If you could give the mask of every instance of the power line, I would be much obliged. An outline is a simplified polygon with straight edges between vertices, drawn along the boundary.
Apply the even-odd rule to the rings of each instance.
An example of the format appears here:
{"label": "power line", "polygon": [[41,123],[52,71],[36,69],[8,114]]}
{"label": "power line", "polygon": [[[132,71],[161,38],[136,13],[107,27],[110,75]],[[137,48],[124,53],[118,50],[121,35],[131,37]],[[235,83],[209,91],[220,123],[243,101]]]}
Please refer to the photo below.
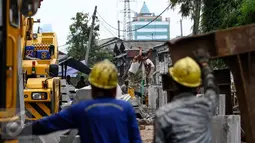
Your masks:
{"label": "power line", "polygon": [[113,36],[116,37],[117,34],[111,30],[106,27],[102,21],[101,24],[105,29],[106,30]]}
{"label": "power line", "polygon": [[[129,31],[124,30],[120,30],[118,31],[127,32],[136,31],[141,29],[149,25],[156,20],[167,10],[168,10],[171,5],[170,3],[169,6],[156,17],[151,21],[144,25],[136,29],[133,29]],[[114,27],[104,20],[101,15],[97,12],[97,13],[99,16],[103,21],[104,22],[109,26],[114,29],[117,30],[118,30],[118,29]]]}

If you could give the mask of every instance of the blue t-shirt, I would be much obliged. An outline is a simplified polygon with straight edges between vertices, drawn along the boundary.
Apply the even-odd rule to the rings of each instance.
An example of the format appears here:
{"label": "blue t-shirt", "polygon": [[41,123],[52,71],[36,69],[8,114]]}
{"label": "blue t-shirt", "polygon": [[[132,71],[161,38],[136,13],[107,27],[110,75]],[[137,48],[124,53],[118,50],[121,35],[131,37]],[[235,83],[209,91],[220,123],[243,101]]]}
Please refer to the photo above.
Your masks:
{"label": "blue t-shirt", "polygon": [[56,114],[42,119],[34,122],[32,125],[34,135],[41,135],[50,133],[56,131],[70,129],[78,129],[82,143],[142,143],[138,126],[135,113],[133,108],[131,104],[125,101],[119,100],[112,98],[104,98],[102,99],[98,99],[86,101],[81,102],[72,106],[71,107]]}

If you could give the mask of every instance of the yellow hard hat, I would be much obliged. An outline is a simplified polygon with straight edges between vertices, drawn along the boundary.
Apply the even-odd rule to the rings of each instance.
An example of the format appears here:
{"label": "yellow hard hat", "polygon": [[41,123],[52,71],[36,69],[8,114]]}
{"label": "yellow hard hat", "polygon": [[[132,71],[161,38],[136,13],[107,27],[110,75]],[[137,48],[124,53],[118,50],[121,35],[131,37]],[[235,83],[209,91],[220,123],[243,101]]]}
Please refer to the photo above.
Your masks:
{"label": "yellow hard hat", "polygon": [[179,60],[175,63],[173,67],[169,68],[169,72],[173,79],[178,83],[184,86],[189,87],[197,87],[201,85],[201,70],[198,64],[193,59],[189,57],[186,57]]}
{"label": "yellow hard hat", "polygon": [[118,79],[118,74],[117,69],[113,63],[112,64],[109,60],[106,60],[99,62],[94,65],[92,69],[88,79],[91,84],[96,87],[104,89],[111,89],[117,87]]}

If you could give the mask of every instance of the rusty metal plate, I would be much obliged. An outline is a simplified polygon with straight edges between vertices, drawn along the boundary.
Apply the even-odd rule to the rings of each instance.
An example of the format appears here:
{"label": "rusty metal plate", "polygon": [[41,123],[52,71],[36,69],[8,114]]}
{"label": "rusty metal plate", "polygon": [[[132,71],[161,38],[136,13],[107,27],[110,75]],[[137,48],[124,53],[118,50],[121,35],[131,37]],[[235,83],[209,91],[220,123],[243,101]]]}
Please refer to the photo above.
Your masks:
{"label": "rusty metal plate", "polygon": [[220,31],[194,36],[189,36],[173,40],[168,41],[169,52],[171,53],[171,57],[174,63],[177,60],[186,56],[193,56],[193,51],[194,51],[199,48],[207,49],[209,53],[212,58],[222,57],[239,54],[240,53],[255,51],[255,24],[254,24],[246,26],[238,27]]}
{"label": "rusty metal plate", "polygon": [[234,28],[228,29],[223,31],[219,31],[215,33],[215,41],[216,47],[218,51],[217,55],[220,56],[225,56],[234,55],[247,52],[255,51],[255,24],[250,25]]}
{"label": "rusty metal plate", "polygon": [[[175,62],[179,59],[188,56],[192,57],[193,55],[193,51],[194,51],[199,48],[207,49],[210,53],[211,54],[215,55],[216,52],[214,48],[214,35],[211,33],[203,35],[187,37],[181,38],[173,41],[169,41],[168,44],[169,49],[169,53],[171,53],[171,57],[173,62]],[[209,45],[211,46],[208,46]]]}

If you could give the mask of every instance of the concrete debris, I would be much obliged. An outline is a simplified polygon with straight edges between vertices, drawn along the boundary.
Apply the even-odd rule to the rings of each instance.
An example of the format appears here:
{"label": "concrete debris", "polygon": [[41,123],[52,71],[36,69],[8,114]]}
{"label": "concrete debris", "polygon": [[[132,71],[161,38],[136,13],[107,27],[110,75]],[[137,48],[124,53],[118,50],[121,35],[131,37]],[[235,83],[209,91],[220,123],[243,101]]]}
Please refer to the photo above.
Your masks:
{"label": "concrete debris", "polygon": [[146,126],[144,125],[140,125],[139,128],[141,130],[145,130],[146,128]]}
{"label": "concrete debris", "polygon": [[140,133],[142,138],[142,142],[145,143],[153,143],[153,134],[154,128],[153,130],[153,125],[146,125],[145,128],[146,129],[140,130]]}
{"label": "concrete debris", "polygon": [[148,106],[139,105],[141,106],[139,106],[135,108],[136,112],[136,113],[140,114],[141,118],[144,119],[153,119],[155,115],[155,111],[148,108],[146,107]]}
{"label": "concrete debris", "polygon": [[137,119],[139,125],[153,125],[154,120],[152,119]]}

